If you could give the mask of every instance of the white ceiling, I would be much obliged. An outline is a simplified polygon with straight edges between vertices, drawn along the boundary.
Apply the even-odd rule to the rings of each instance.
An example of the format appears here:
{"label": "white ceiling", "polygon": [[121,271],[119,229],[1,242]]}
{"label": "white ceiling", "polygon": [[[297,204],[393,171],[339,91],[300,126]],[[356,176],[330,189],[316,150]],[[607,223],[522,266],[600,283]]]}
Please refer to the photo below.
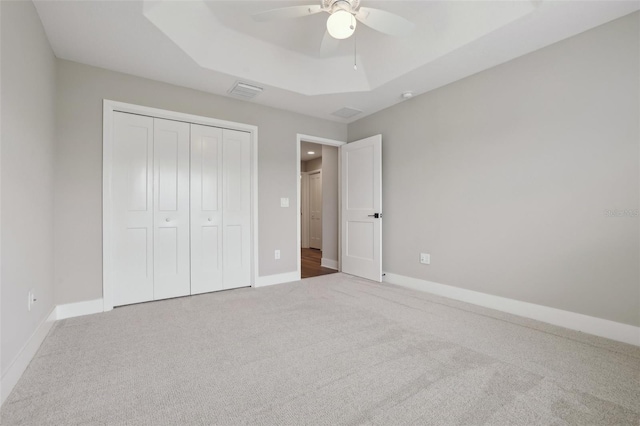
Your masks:
{"label": "white ceiling", "polygon": [[[640,9],[639,1],[554,1],[550,0],[504,1],[385,1],[361,0],[362,5],[392,12],[411,20],[416,26],[407,37],[386,36],[360,24],[356,28],[358,70],[354,70],[354,37],[341,41],[331,54],[321,55],[320,50],[327,14],[323,13],[302,18],[266,23],[255,22],[250,15],[282,6],[320,3],[312,1],[149,1],[74,1],[42,0],[35,3],[55,54],[60,58],[79,62],[226,96],[229,89],[238,80],[259,85],[266,89],[253,102],[341,122],[351,122],[401,101],[400,94],[406,90],[420,94],[473,74]],[[361,114],[348,120],[330,114],[345,106],[363,110]]]}

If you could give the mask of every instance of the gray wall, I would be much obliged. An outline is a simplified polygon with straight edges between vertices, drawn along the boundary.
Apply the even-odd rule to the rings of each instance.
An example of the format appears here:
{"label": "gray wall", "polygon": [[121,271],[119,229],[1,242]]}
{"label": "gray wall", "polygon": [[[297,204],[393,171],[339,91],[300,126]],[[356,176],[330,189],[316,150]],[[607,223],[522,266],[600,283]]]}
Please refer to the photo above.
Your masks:
{"label": "gray wall", "polygon": [[[1,294],[1,369],[3,375],[36,329],[50,313],[53,307],[53,180],[54,113],[55,87],[55,59],[34,6],[31,2],[4,2],[0,3],[1,13],[1,83],[2,87],[1,108],[2,131],[1,183],[2,202],[1,209]],[[34,290],[38,300],[29,313],[27,309],[27,294],[30,289]]]}
{"label": "gray wall", "polygon": [[[259,126],[259,276],[296,271],[297,267],[297,220],[296,134],[301,133],[335,139],[346,139],[345,125],[162,83],[67,61],[59,60],[57,70],[57,130],[54,226],[55,232],[55,269],[56,303],[61,304],[100,298],[102,294],[102,203],[102,99],[108,99],[255,125]],[[280,208],[280,197],[291,198],[290,208]],[[273,254],[275,249],[281,250],[281,259],[276,261]]]}
{"label": "gray wall", "polygon": [[338,261],[338,243],[339,239],[338,230],[338,169],[338,148],[332,146],[322,145],[322,186],[323,196],[322,200],[323,206],[323,230],[322,258]]}
{"label": "gray wall", "polygon": [[[384,271],[640,326],[639,217],[605,217],[606,209],[639,209],[639,16],[638,12],[400,104],[349,125],[349,141],[380,133],[383,137]],[[421,265],[417,259],[421,251],[432,254],[432,265]]]}

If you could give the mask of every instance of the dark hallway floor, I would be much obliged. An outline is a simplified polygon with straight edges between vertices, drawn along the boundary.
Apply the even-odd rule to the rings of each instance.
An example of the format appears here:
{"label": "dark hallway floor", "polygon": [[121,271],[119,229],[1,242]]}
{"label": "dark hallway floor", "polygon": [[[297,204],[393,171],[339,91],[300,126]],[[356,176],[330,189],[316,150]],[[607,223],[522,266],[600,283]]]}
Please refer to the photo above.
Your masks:
{"label": "dark hallway floor", "polygon": [[301,275],[302,279],[329,274],[339,272],[335,270],[321,266],[322,253],[320,250],[307,248],[301,248]]}

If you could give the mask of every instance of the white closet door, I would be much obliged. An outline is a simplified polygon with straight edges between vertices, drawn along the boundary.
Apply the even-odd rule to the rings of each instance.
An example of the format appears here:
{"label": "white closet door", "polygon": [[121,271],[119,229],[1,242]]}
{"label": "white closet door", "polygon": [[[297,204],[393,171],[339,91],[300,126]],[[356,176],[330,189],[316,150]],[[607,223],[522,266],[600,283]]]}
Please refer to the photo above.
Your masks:
{"label": "white closet door", "polygon": [[112,184],[113,203],[112,220],[113,227],[111,231],[113,246],[112,258],[113,262],[114,306],[137,303],[153,299],[154,286],[153,263],[153,118],[117,112],[114,112],[114,122]]}
{"label": "white closet door", "polygon": [[222,262],[222,184],[222,129],[218,128],[192,124],[191,129],[191,293],[196,294],[214,291],[223,289]]}
{"label": "white closet door", "polygon": [[189,141],[190,127],[189,123],[159,119],[154,119],[154,300],[190,295],[189,198]]}
{"label": "white closet door", "polygon": [[222,155],[223,221],[223,285],[224,289],[250,286],[251,267],[250,260],[251,234],[250,220],[251,210],[251,157],[250,134],[245,132],[223,129]]}
{"label": "white closet door", "polygon": [[322,250],[322,172],[318,172],[309,175],[309,190],[310,212],[310,226],[309,230],[310,238],[310,247],[315,249]]}

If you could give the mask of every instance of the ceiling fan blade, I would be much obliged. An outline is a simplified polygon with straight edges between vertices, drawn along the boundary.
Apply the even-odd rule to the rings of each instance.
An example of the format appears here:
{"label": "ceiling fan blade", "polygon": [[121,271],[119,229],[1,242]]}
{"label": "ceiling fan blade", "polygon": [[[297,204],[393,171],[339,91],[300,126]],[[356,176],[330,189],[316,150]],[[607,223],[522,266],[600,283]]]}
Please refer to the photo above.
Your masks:
{"label": "ceiling fan blade", "polygon": [[360,7],[355,15],[356,19],[375,30],[388,35],[397,36],[403,36],[408,34],[413,29],[414,24],[408,20],[395,14],[383,10],[364,7]]}
{"label": "ceiling fan blade", "polygon": [[302,6],[294,6],[281,8],[270,10],[252,15],[254,20],[260,22],[283,19],[297,18],[315,14],[323,11],[321,5],[306,5]]}
{"label": "ceiling fan blade", "polygon": [[320,55],[324,57],[329,55],[337,50],[340,40],[333,38],[326,30],[321,43],[320,50]]}

